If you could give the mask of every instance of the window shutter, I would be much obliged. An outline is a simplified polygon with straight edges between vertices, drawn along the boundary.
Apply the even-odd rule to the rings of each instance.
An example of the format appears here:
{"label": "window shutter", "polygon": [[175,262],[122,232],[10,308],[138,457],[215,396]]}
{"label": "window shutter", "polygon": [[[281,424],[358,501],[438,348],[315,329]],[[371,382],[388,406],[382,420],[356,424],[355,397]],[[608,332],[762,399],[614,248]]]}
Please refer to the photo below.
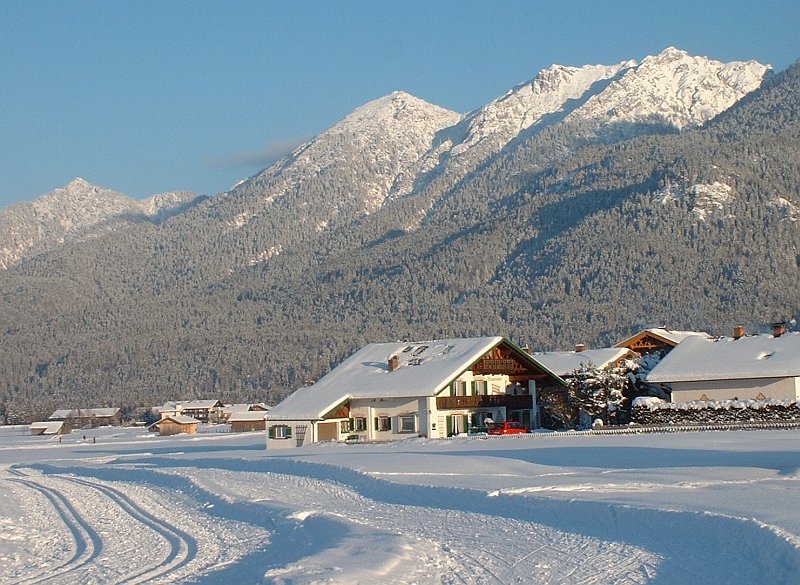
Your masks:
{"label": "window shutter", "polygon": [[268,436],[270,439],[274,439],[275,437],[275,428],[274,426],[270,426],[268,432]]}
{"label": "window shutter", "polygon": [[387,430],[391,431],[392,429],[392,417],[387,417],[388,428]]}
{"label": "window shutter", "polygon": [[377,431],[379,430],[379,419],[378,417],[374,417],[374,430]]}
{"label": "window shutter", "polygon": [[286,428],[286,438],[291,438],[292,436],[292,428],[288,426]]}

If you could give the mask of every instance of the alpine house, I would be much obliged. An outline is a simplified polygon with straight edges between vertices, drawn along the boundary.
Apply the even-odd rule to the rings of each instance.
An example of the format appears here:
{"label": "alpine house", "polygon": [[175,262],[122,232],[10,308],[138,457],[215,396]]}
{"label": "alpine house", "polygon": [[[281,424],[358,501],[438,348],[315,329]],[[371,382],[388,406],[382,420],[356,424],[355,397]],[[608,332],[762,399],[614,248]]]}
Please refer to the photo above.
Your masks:
{"label": "alpine house", "polygon": [[748,336],[738,333],[732,338],[711,339],[698,336],[688,337],[682,341],[651,371],[647,378],[648,382],[668,385],[671,389],[672,402],[736,400],[800,400],[800,333],[786,333],[780,325],[773,335],[760,335]]}
{"label": "alpine house", "polygon": [[266,414],[268,448],[286,448],[333,440],[389,441],[414,436],[442,438],[469,431],[472,427],[485,424],[486,419],[518,421],[529,428],[538,426],[537,392],[551,388],[563,388],[565,382],[521,348],[503,337],[481,337],[418,342],[371,343],[355,353],[314,384],[298,389]]}

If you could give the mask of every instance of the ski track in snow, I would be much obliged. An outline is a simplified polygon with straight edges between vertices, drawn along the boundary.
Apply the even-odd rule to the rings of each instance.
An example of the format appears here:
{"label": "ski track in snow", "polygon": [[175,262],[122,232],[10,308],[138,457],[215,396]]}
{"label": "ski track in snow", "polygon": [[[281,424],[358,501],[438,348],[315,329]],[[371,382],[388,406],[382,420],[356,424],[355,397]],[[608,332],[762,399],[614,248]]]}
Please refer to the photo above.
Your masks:
{"label": "ski track in snow", "polygon": [[[42,496],[47,502],[52,513],[38,529],[48,543],[63,543],[68,540],[70,545],[46,550],[33,550],[33,556],[40,559],[14,565],[8,561],[0,574],[0,582],[21,585],[73,583],[97,583],[122,585],[183,582],[192,574],[191,570],[208,563],[211,558],[218,564],[234,559],[260,540],[266,541],[265,535],[256,535],[252,543],[231,556],[223,548],[215,557],[213,540],[206,530],[198,531],[193,519],[187,522],[190,526],[185,530],[175,525],[180,521],[197,514],[190,502],[183,502],[172,495],[137,486],[113,487],[110,482],[76,477],[71,474],[41,474],[18,468],[8,470],[5,482],[26,488],[29,493],[17,498],[21,508],[40,508]],[[199,559],[197,537],[203,538],[205,558]],[[229,535],[221,531],[217,536],[221,540]]]}
{"label": "ski track in snow", "polygon": [[[40,485],[33,481],[15,478],[11,480],[36,491],[46,498],[72,536],[73,543],[71,556],[56,564],[20,579],[10,581],[16,585],[31,585],[50,582],[57,583],[68,574],[76,572],[97,558],[103,547],[102,541],[95,530],[91,526],[76,510],[66,497],[60,491]],[[24,473],[16,472],[15,476],[20,478],[25,477]]]}
{"label": "ski track in snow", "polygon": [[[767,486],[791,496],[798,476],[787,468],[780,479],[765,473],[734,481],[729,472],[705,475],[706,480],[674,483],[635,481],[551,484],[571,475],[554,467],[540,475],[541,485],[513,485],[534,476],[508,472],[493,474],[508,486],[485,489],[418,483],[420,477],[456,477],[452,469],[417,456],[416,467],[394,462],[399,471],[349,467],[346,462],[316,451],[324,462],[303,461],[286,455],[238,459],[234,450],[226,459],[198,449],[188,460],[185,450],[168,448],[157,454],[135,450],[91,459],[55,459],[0,467],[0,582],[21,585],[65,583],[91,584],[188,583],[264,583],[287,584],[352,583],[397,585],[596,584],[794,583],[800,568],[800,539],[790,532],[757,520],[710,512],[659,509],[657,497],[636,506],[588,497],[592,493],[655,493],[673,488],[684,492]],[[629,468],[600,471],[598,479],[608,473],[632,473]],[[474,477],[475,465],[464,467],[464,477]],[[350,456],[359,450],[340,451]]]}

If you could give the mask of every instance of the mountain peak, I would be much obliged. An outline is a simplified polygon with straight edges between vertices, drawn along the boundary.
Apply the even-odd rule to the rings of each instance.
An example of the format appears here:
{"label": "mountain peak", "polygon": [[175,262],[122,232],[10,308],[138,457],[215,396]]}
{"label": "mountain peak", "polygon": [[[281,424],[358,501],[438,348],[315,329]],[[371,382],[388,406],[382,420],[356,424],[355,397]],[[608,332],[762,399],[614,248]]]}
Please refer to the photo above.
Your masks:
{"label": "mountain peak", "polygon": [[67,184],[66,188],[69,189],[80,188],[91,185],[90,183],[84,179],[80,177],[76,177]]}
{"label": "mountain peak", "polygon": [[371,125],[376,121],[391,119],[406,121],[422,120],[433,117],[437,118],[443,116],[450,118],[459,118],[460,116],[450,111],[430,103],[411,94],[401,91],[396,91],[366,103],[359,107],[333,127],[342,125],[347,126],[367,124]]}
{"label": "mountain peak", "polygon": [[669,46],[663,50],[657,55],[653,57],[648,57],[650,58],[662,61],[669,60],[673,60],[677,59],[691,57],[687,51],[677,48],[673,46]]}
{"label": "mountain peak", "polygon": [[674,47],[668,47],[657,55],[647,57],[637,66],[629,69],[601,93],[593,97],[573,114],[572,119],[591,119],[604,124],[611,124],[623,127],[659,123],[679,129],[703,124],[760,86],[770,67],[754,61],[722,63],[703,56],[694,56]]}
{"label": "mountain peak", "polygon": [[59,200],[62,201],[77,201],[95,197],[101,194],[107,194],[115,198],[126,198],[125,196],[110,189],[93,184],[82,178],[76,177],[69,182],[66,186],[54,190],[44,195],[41,199],[45,201]]}

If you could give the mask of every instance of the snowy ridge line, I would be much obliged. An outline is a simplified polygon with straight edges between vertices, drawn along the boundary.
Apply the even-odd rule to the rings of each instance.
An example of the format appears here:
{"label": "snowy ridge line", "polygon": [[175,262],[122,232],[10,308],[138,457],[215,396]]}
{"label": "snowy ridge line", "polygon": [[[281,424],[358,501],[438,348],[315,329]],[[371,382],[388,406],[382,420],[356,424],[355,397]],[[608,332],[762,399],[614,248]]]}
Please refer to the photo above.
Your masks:
{"label": "snowy ridge line", "polygon": [[[800,428],[800,421],[751,421],[753,422],[683,425],[663,425],[575,430],[544,432],[534,432],[510,436],[514,438],[550,438],[567,436],[642,434],[716,431],[761,430],[787,430]],[[461,435],[443,439],[447,440],[500,438],[486,435]]]}

